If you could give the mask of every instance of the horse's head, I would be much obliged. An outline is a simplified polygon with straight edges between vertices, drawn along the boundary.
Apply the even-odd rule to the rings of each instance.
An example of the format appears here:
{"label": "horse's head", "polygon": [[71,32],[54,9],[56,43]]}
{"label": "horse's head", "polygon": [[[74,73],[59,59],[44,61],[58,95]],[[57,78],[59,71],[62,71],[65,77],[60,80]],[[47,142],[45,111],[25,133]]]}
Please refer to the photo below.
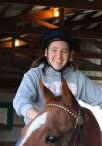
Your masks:
{"label": "horse's head", "polygon": [[83,126],[84,120],[81,114],[80,106],[74,97],[67,84],[66,81],[63,80],[61,86],[61,91],[62,95],[58,97],[56,97],[46,86],[45,87],[41,81],[40,82],[40,87],[44,96],[45,102],[46,103],[44,108],[38,115],[31,123],[27,128],[27,129],[24,135],[18,145],[19,146],[72,146],[76,144],[79,136],[81,127]]}

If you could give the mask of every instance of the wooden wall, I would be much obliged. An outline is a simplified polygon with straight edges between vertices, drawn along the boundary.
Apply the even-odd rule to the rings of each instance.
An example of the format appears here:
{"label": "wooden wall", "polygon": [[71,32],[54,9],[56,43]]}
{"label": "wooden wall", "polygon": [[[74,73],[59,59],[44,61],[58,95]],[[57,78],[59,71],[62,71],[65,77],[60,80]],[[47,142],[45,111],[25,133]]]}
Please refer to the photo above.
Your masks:
{"label": "wooden wall", "polygon": [[[17,116],[14,110],[13,111],[13,116],[12,114],[13,118],[13,127],[10,129],[0,128],[0,146],[14,146],[15,142],[19,139],[20,135],[21,128],[22,128],[24,124],[23,119]],[[5,102],[5,103],[9,101],[10,102],[12,102],[13,98],[14,98],[15,94],[16,91],[13,89],[8,89],[10,88],[6,89],[2,89],[1,87],[0,92],[0,102]]]}

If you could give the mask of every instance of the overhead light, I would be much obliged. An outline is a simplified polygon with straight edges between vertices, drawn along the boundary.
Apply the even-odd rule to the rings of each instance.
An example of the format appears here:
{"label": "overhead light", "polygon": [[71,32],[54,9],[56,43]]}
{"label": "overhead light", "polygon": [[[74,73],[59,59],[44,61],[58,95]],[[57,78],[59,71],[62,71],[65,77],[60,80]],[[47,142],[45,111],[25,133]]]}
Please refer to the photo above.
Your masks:
{"label": "overhead light", "polygon": [[15,47],[16,47],[20,46],[20,42],[17,38],[15,41]]}
{"label": "overhead light", "polygon": [[53,9],[54,11],[54,17],[59,17],[60,15],[59,8],[55,8]]}
{"label": "overhead light", "polygon": [[23,46],[28,44],[26,42],[19,39],[15,39],[15,40],[14,44],[15,42],[15,47],[18,47]]}

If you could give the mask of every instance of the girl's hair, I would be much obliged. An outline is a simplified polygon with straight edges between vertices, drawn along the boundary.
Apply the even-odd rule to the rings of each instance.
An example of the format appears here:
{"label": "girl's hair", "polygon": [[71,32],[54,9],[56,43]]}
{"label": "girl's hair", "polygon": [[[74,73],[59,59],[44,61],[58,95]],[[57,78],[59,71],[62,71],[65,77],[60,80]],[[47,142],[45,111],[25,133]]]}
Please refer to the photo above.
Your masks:
{"label": "girl's hair", "polygon": [[43,69],[42,67],[43,74],[45,71],[46,66],[49,66],[48,62],[46,57],[40,57],[34,61],[31,66],[31,68],[33,68],[39,66],[40,64],[44,64]]}
{"label": "girl's hair", "polygon": [[34,61],[31,66],[31,68],[36,67],[43,63],[44,64],[48,64],[47,59],[46,57],[40,57]]}

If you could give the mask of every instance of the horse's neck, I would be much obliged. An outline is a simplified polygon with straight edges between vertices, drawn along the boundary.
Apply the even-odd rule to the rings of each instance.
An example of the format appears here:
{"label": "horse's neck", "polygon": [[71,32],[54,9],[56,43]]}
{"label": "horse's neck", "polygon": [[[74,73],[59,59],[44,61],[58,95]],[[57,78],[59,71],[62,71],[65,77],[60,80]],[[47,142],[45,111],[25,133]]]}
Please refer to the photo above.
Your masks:
{"label": "horse's neck", "polygon": [[77,127],[75,134],[72,136],[74,137],[70,145],[71,146],[102,146],[102,134],[99,126],[95,118],[91,112],[90,111],[83,108],[82,115],[83,113],[84,123],[82,126]]}
{"label": "horse's neck", "polygon": [[83,127],[81,131],[82,133],[81,137],[84,143],[84,145],[82,146],[102,146],[101,143],[101,139],[102,141],[101,136],[101,131],[97,121],[96,120],[92,113],[93,112],[89,112],[91,111],[85,109],[84,116],[84,123]]}

